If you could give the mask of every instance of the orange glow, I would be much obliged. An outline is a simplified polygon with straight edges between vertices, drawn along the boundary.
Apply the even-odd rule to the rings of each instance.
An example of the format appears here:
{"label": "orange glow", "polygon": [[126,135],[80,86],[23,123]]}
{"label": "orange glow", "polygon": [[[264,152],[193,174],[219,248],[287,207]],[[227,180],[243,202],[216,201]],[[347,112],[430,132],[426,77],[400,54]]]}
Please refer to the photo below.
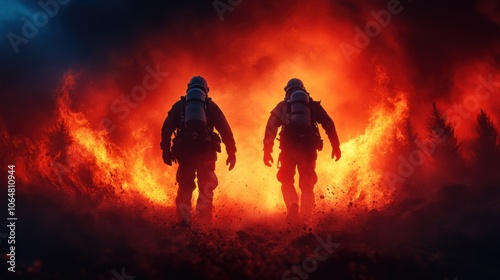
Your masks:
{"label": "orange glow", "polygon": [[[270,20],[251,30],[235,31],[231,25],[220,25],[213,34],[214,43],[206,48],[189,49],[181,45],[172,45],[172,38],[159,39],[160,44],[153,44],[146,38],[139,44],[136,56],[118,59],[109,55],[118,66],[141,65],[133,81],[119,80],[120,75],[112,71],[79,88],[80,75],[69,72],[64,76],[56,97],[57,121],[66,123],[74,141],[68,148],[67,159],[52,160],[46,157],[44,147],[39,150],[37,171],[66,193],[75,195],[75,188],[87,191],[90,184],[95,188],[109,189],[123,201],[132,201],[137,194],[154,203],[173,207],[176,190],[175,175],[176,167],[169,167],[163,164],[159,147],[161,126],[170,107],[185,91],[187,81],[194,75],[201,75],[206,78],[211,89],[209,94],[222,109],[232,127],[238,149],[236,168],[230,173],[224,164],[227,156],[224,150],[219,156],[216,173],[220,179],[215,194],[216,211],[229,212],[235,208],[245,210],[249,217],[257,217],[261,214],[282,213],[285,209],[279,183],[276,178],[276,163],[279,151],[276,140],[273,155],[275,162],[272,168],[265,167],[262,161],[262,140],[267,119],[271,110],[284,96],[283,88],[289,78],[296,77],[302,79],[314,99],[319,100],[335,122],[341,143],[342,159],[338,162],[332,161],[330,144],[324,135],[324,150],[319,153],[317,164],[318,182],[316,189],[318,210],[345,209],[353,205],[365,209],[380,209],[393,201],[392,192],[384,180],[384,155],[390,151],[395,130],[409,115],[412,84],[408,82],[411,70],[402,68],[400,61],[405,59],[405,53],[398,48],[390,26],[376,39],[391,46],[390,52],[379,51],[368,61],[363,54],[371,51],[369,46],[348,64],[339,46],[341,42],[351,43],[353,39],[353,24],[345,18],[334,19],[326,9],[312,9],[306,4],[299,4],[301,13],[277,24]],[[170,74],[146,95],[144,100],[137,103],[122,116],[112,109],[113,102],[130,93],[134,85],[141,84],[146,66],[157,67]],[[110,117],[117,128],[108,133],[100,124],[102,119]],[[91,182],[79,172],[82,166],[91,170]],[[394,89],[395,84],[407,90]]]}
{"label": "orange glow", "polygon": [[[117,194],[122,192],[126,194],[139,193],[153,202],[172,204],[171,193],[163,187],[168,179],[173,184],[173,180],[168,173],[160,171],[155,161],[147,160],[145,151],[152,148],[152,143],[139,141],[147,136],[143,130],[139,129],[133,131],[125,149],[113,143],[109,139],[106,131],[101,129],[92,129],[88,120],[84,114],[72,111],[71,106],[70,93],[73,89],[77,76],[69,72],[65,76],[57,94],[58,122],[64,121],[67,125],[74,141],[69,148],[69,155],[68,170],[78,170],[79,165],[88,165],[95,166],[92,175],[92,184],[97,188],[104,186],[111,186]],[[78,175],[73,172],[62,172],[69,177],[71,182],[67,187],[71,188],[71,183],[78,185]]]}
{"label": "orange glow", "polygon": [[[67,169],[78,170],[80,165],[92,166],[92,185],[96,187],[111,186],[115,193],[125,200],[137,193],[154,203],[173,206],[176,188],[175,183],[175,168],[165,166],[161,161],[161,154],[152,131],[147,125],[133,129],[127,135],[120,146],[111,141],[106,131],[101,128],[94,130],[84,113],[72,111],[70,93],[78,76],[69,72],[64,78],[57,95],[58,122],[64,121],[67,125],[74,141],[69,148]],[[407,102],[404,93],[399,93],[395,98],[388,98],[373,108],[370,123],[364,133],[342,143],[343,157],[338,163],[330,159],[331,148],[325,137],[325,149],[320,154],[317,166],[317,171],[320,179],[316,189],[320,209],[347,207],[349,201],[370,209],[376,209],[382,207],[391,201],[391,194],[384,186],[380,163],[376,160],[382,151],[381,147],[388,146],[395,125],[407,116]],[[238,117],[226,99],[221,99],[220,105],[226,112],[233,129],[239,150],[237,167],[229,173],[224,165],[226,155],[222,152],[216,169],[219,177],[219,187],[216,192],[215,205],[231,209],[233,204],[251,214],[265,213],[270,214],[284,211],[280,186],[275,176],[278,169],[265,167],[262,162],[262,137],[268,113],[264,111],[257,114],[258,106],[245,114],[255,114],[255,118],[248,115],[248,122],[233,124]],[[64,172],[67,177],[62,183],[68,194],[75,187],[85,188],[78,173]],[[51,166],[44,163],[39,166],[50,177],[56,178],[46,166]],[[273,157],[277,159],[279,149],[276,141]],[[261,96],[254,92],[248,96],[254,96],[257,102]],[[134,127],[138,122],[133,120],[126,127]],[[159,134],[159,127],[155,132]]]}
{"label": "orange glow", "polygon": [[[288,20],[298,25],[295,32],[309,35],[293,37],[294,32],[282,33],[278,27],[264,26],[244,36],[235,36],[221,60],[231,62],[222,72],[212,60],[198,59],[179,50],[164,51],[144,43],[143,50],[151,55],[153,62],[142,67],[159,65],[162,70],[172,73],[134,107],[130,107],[127,115],[121,118],[110,109],[112,101],[129,92],[124,92],[120,82],[113,79],[113,73],[83,87],[76,87],[81,76],[70,71],[65,76],[57,93],[57,119],[66,123],[74,140],[68,149],[68,162],[62,166],[71,171],[62,173],[49,162],[40,165],[43,174],[54,179],[54,184],[62,185],[67,193],[73,193],[72,188],[85,189],[87,183],[99,188],[109,188],[123,200],[132,199],[133,195],[139,194],[154,203],[173,206],[176,191],[175,174],[176,167],[169,167],[163,164],[159,146],[161,125],[170,107],[185,91],[185,85],[192,75],[202,74],[207,79],[211,89],[210,95],[223,110],[233,130],[238,149],[236,168],[230,173],[224,164],[227,156],[224,151],[219,156],[216,172],[219,178],[219,186],[215,193],[216,211],[228,211],[234,207],[244,209],[252,217],[264,214],[280,213],[285,210],[279,183],[276,178],[276,163],[279,151],[276,140],[273,155],[275,162],[272,168],[265,167],[262,161],[262,141],[265,125],[270,111],[283,97],[283,88],[288,79],[295,77],[301,78],[314,99],[320,100],[336,123],[344,156],[338,163],[330,159],[331,148],[326,137],[324,150],[320,152],[317,167],[319,179],[316,189],[318,206],[322,209],[347,207],[350,201],[370,209],[382,207],[391,201],[391,194],[384,188],[379,157],[396,124],[407,116],[408,105],[404,93],[392,94],[383,82],[388,74],[380,70],[375,79],[376,89],[369,83],[357,85],[350,81],[348,69],[358,65],[348,65],[338,45],[344,40],[352,40],[352,34],[348,32],[342,37],[342,26],[336,26],[326,15],[323,19],[335,28],[318,27],[319,22],[303,22],[297,17]],[[117,129],[109,133],[99,125],[103,117],[111,117]],[[77,171],[82,165],[91,169],[91,183],[83,180]],[[221,32],[220,39],[224,42],[232,35]],[[295,43],[284,49],[284,44],[294,40]],[[355,106],[360,110],[353,112],[349,106]],[[141,83],[143,77],[137,77],[137,84]],[[365,92],[372,87],[373,93]]]}

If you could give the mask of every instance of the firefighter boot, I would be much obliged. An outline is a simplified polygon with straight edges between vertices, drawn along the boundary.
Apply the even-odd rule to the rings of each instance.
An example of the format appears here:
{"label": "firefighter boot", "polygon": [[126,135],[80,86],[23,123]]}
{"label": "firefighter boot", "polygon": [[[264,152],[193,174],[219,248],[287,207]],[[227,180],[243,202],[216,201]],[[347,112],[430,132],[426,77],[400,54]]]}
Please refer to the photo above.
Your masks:
{"label": "firefighter boot", "polygon": [[311,222],[314,212],[315,207],[315,203],[314,194],[312,188],[302,188],[301,201],[300,217],[302,221],[306,224],[308,224]]}
{"label": "firefighter boot", "polygon": [[299,207],[297,203],[291,203],[287,209],[287,215],[286,220],[288,224],[296,224],[300,221],[298,220],[299,216]]}

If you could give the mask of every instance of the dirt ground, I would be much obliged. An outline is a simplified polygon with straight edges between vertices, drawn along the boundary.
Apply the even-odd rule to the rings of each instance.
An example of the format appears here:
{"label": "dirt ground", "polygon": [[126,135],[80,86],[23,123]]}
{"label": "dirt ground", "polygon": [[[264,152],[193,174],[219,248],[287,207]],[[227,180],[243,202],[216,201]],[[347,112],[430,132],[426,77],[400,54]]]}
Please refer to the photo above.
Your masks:
{"label": "dirt ground", "polygon": [[[19,221],[16,230],[16,274],[3,271],[9,279],[238,279],[496,279],[500,279],[500,243],[497,238],[500,234],[500,188],[496,186],[474,189],[459,184],[441,188],[439,201],[424,204],[420,199],[408,200],[393,204],[381,211],[365,211],[353,208],[351,213],[318,213],[311,225],[289,225],[284,222],[284,215],[277,214],[250,221],[218,211],[211,228],[194,227],[188,228],[174,226],[173,209],[149,205],[145,202],[138,202],[135,208],[116,207],[97,212],[87,205],[66,202],[63,198],[52,195],[21,192],[18,196]],[[0,246],[7,249],[5,241]]]}

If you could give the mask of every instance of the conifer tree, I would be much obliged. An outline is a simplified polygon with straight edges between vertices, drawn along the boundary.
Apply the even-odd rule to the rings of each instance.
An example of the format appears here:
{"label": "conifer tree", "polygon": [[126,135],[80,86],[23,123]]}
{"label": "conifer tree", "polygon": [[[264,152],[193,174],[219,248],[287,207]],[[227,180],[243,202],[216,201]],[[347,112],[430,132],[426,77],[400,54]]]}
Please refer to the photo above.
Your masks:
{"label": "conifer tree", "polygon": [[474,144],[474,153],[476,162],[480,175],[485,176],[489,176],[498,172],[498,166],[500,162],[500,152],[498,131],[490,117],[485,111],[481,110],[477,117],[476,131],[478,135]]}
{"label": "conifer tree", "polygon": [[439,109],[435,103],[433,103],[433,110],[427,123],[427,127],[429,135],[429,140],[431,141],[431,145],[436,145],[432,155],[436,161],[441,167],[445,166],[450,167],[449,171],[456,172],[462,169],[464,164],[460,152],[460,144],[456,136],[454,127],[449,122],[444,114]]}
{"label": "conifer tree", "polygon": [[50,130],[48,134],[48,153],[53,159],[58,161],[62,163],[66,163],[68,147],[70,146],[73,141],[70,131],[69,127],[65,121],[60,121],[57,125]]}

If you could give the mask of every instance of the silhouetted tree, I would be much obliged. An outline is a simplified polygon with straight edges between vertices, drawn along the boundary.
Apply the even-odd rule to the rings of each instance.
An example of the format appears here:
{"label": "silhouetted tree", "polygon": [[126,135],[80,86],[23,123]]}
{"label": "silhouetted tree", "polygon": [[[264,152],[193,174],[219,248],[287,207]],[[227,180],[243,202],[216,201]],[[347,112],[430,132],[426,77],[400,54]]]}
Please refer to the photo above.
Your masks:
{"label": "silhouetted tree", "polygon": [[403,184],[406,193],[409,199],[413,199],[421,196],[422,187],[420,187],[422,183],[422,167],[425,162],[425,154],[417,144],[420,140],[418,134],[415,129],[409,117],[407,117],[404,122],[402,126],[403,140],[402,145],[402,149],[406,162],[410,164],[414,170],[411,175],[407,178]]}
{"label": "silhouetted tree", "polygon": [[447,119],[445,115],[440,111],[435,103],[433,103],[433,110],[427,123],[427,127],[429,134],[430,146],[435,148],[433,152],[431,148],[433,158],[436,160],[439,168],[443,167],[452,172],[455,173],[459,171],[463,168],[463,160],[460,153],[460,145],[457,139],[454,128]]}
{"label": "silhouetted tree", "polygon": [[477,117],[477,123],[476,130],[478,134],[474,146],[474,152],[477,165],[481,175],[488,176],[495,174],[498,170],[498,165],[500,162],[500,149],[498,143],[498,132],[494,124],[489,116],[485,111],[481,110]]}
{"label": "silhouetted tree", "polygon": [[403,156],[407,156],[411,151],[418,149],[417,143],[418,139],[418,135],[415,130],[408,116],[404,122],[399,125],[393,129],[391,137],[391,141],[392,147],[390,150],[389,155],[399,156],[399,155]]}
{"label": "silhouetted tree", "polygon": [[491,119],[486,113],[485,111],[481,110],[477,118],[477,123],[476,130],[478,134],[477,141],[477,145],[475,148],[475,153],[479,160],[488,160],[495,156],[498,151],[498,145],[497,147],[498,139],[498,132]]}
{"label": "silhouetted tree", "polygon": [[48,153],[53,159],[58,161],[62,163],[65,163],[67,156],[67,150],[73,141],[70,131],[69,127],[65,121],[60,121],[57,125],[50,130],[48,134]]}
{"label": "silhouetted tree", "polygon": [[[388,183],[392,190],[394,190],[396,195],[401,198],[406,197],[413,197],[418,196],[416,190],[421,178],[421,167],[425,158],[424,154],[419,148],[417,144],[418,136],[408,116],[403,122],[393,129],[391,137],[391,145],[384,156],[385,156],[385,176]],[[392,187],[397,187],[396,189],[392,189]]]}
{"label": "silhouetted tree", "polygon": [[418,149],[417,142],[419,138],[418,137],[418,133],[416,132],[414,127],[409,117],[407,117],[405,121],[404,128],[404,145],[407,149],[410,152],[416,149]]}

